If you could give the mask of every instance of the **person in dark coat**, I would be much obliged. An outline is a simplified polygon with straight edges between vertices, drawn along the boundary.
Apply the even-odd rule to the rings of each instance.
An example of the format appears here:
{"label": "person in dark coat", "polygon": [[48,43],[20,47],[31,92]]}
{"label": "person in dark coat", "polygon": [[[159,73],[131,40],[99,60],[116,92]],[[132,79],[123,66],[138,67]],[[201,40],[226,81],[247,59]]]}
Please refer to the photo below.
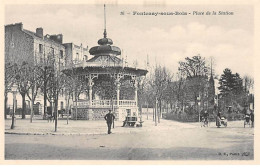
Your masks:
{"label": "person in dark coat", "polygon": [[251,111],[250,115],[251,121],[251,125],[253,129],[254,126],[254,113],[255,112]]}
{"label": "person in dark coat", "polygon": [[209,112],[208,114],[207,110],[205,110],[203,115],[204,119],[208,120],[209,116]]}
{"label": "person in dark coat", "polygon": [[110,112],[106,114],[104,118],[106,120],[108,128],[108,134],[112,133],[111,130],[111,126],[115,118],[115,117],[111,112],[111,110],[108,111]]}
{"label": "person in dark coat", "polygon": [[219,110],[217,113],[216,122],[216,126],[219,126],[220,121],[221,117],[221,112]]}

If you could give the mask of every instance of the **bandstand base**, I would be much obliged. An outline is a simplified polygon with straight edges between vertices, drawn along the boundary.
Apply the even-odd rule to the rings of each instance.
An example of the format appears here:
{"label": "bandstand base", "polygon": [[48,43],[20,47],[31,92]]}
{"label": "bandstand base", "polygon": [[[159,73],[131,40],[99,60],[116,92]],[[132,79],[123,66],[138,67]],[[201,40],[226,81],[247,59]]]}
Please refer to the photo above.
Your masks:
{"label": "bandstand base", "polygon": [[[72,108],[71,119],[78,120],[104,120],[105,115],[108,113],[111,108],[89,108],[85,107],[85,108],[80,107],[78,108]],[[136,107],[115,107],[113,111],[111,112],[114,114],[117,121],[124,121],[126,116],[130,115],[131,116],[137,116],[138,118],[138,108]]]}

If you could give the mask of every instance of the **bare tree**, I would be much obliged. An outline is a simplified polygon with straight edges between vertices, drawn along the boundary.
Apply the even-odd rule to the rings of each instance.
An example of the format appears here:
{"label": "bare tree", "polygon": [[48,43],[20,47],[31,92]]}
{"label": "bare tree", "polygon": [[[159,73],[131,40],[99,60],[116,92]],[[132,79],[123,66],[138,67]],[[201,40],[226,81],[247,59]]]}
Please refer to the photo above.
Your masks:
{"label": "bare tree", "polygon": [[43,119],[45,119],[47,111],[47,106],[48,94],[48,90],[51,88],[49,88],[51,80],[53,76],[54,72],[54,60],[53,62],[50,58],[52,57],[47,57],[49,58],[42,63],[44,64],[41,64],[41,69],[43,76],[43,84],[40,89],[43,94],[44,98],[44,112]]}
{"label": "bare tree", "polygon": [[5,97],[5,119],[7,119],[7,109],[8,93],[10,92],[11,88],[15,82],[15,78],[18,68],[17,64],[9,63],[11,62],[6,62],[5,65],[5,93],[4,91]]}
{"label": "bare tree", "polygon": [[173,77],[169,70],[164,67],[160,66],[156,66],[152,76],[149,83],[150,83],[151,87],[153,88],[155,93],[155,97],[157,98],[159,105],[159,109],[158,119],[158,123],[160,123],[161,111],[162,106],[162,102],[165,91],[166,90],[168,85],[172,79]]}
{"label": "bare tree", "polygon": [[77,114],[77,109],[78,109],[77,105],[80,94],[84,93],[83,92],[87,93],[87,84],[88,80],[86,79],[85,75],[80,75],[79,71],[75,68],[73,63],[72,63],[66,67],[70,67],[71,68],[64,71],[62,72],[65,74],[64,79],[64,83],[63,88],[65,89],[67,106],[66,108],[67,118],[67,124],[68,122],[68,115],[70,100],[71,99],[76,102],[75,103],[76,107],[75,108]]}
{"label": "bare tree", "polygon": [[138,104],[139,110],[141,113],[141,117],[142,115],[142,107],[145,103],[146,101],[147,103],[147,95],[145,93],[147,90],[148,81],[146,77],[146,76],[142,77],[137,78],[138,94]]}
{"label": "bare tree", "polygon": [[205,58],[203,58],[199,55],[197,56],[193,56],[192,58],[186,57],[184,62],[180,61],[179,64],[180,65],[178,69],[178,70],[182,72],[182,74],[186,76],[187,77],[205,76],[208,76],[209,68],[210,67],[206,66],[206,62]]}
{"label": "bare tree", "polygon": [[29,90],[29,78],[31,73],[30,69],[30,65],[26,62],[22,62],[22,64],[18,65],[18,69],[19,69],[16,73],[15,79],[18,86],[18,90],[22,97],[22,119],[25,119],[26,110],[26,106],[25,97]]}
{"label": "bare tree", "polygon": [[33,66],[29,66],[28,69],[30,73],[28,75],[28,87],[29,91],[26,93],[31,102],[31,113],[30,122],[32,122],[32,120],[34,113],[33,106],[39,90],[41,86],[42,86],[44,81],[43,80],[43,74],[41,70],[41,67],[37,65]]}

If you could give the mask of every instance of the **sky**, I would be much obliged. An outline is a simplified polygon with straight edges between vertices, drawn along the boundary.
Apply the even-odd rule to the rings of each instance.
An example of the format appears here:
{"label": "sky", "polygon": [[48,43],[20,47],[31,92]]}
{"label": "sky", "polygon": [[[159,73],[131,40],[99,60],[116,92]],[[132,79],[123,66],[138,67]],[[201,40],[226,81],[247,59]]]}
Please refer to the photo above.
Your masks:
{"label": "sky", "polygon": [[[199,54],[209,60],[213,57],[214,63],[213,67],[216,75],[220,76],[225,68],[230,68],[233,73],[238,73],[242,76],[247,75],[253,76],[254,64],[254,13],[253,6],[242,5],[216,5],[212,6],[192,5],[138,5],[106,5],[106,26],[108,37],[112,39],[115,46],[121,48],[123,57],[127,57],[129,67],[132,63],[137,60],[140,67],[145,67],[148,54],[150,66],[159,64],[166,67],[173,72],[177,72],[179,61],[184,61],[185,57],[191,57]],[[72,42],[76,44],[91,47],[99,45],[96,42],[103,37],[104,25],[104,12],[103,5],[82,5],[7,5],[5,8],[5,24],[10,24],[22,22],[24,29],[35,31],[37,27],[42,27],[45,34],[63,34],[63,43]],[[192,13],[189,15],[150,16],[146,15],[133,15],[134,11],[139,12],[183,12]],[[233,12],[233,15],[207,15],[193,15],[194,11],[202,12],[223,11]],[[124,11],[126,15],[119,15]]]}

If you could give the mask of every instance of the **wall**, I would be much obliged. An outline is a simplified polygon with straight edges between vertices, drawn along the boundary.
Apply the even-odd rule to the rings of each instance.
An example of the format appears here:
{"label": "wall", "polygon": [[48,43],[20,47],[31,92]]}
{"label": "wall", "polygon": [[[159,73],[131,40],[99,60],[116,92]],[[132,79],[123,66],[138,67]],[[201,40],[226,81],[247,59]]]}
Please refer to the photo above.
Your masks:
{"label": "wall", "polygon": [[[59,63],[60,50],[64,51],[63,52],[63,59],[60,60],[61,65],[65,65],[65,47],[61,44],[47,38],[46,36],[42,38],[34,35],[34,33],[23,29],[23,23],[7,25],[5,27],[5,61],[7,62],[9,61],[18,63],[22,63],[22,61],[28,62],[33,65],[34,60],[37,63],[41,63],[41,57],[44,61],[44,57],[47,59],[48,54],[51,53],[51,46],[54,50],[54,56],[52,56],[55,61],[55,66],[58,67]],[[34,103],[40,102],[43,106],[43,95],[39,93]],[[18,92],[17,97],[17,103],[18,107],[22,107],[22,99],[20,94]],[[12,107],[13,101],[12,95],[10,92],[8,95],[8,105]],[[60,109],[60,102],[63,101],[65,106],[65,96],[59,96],[59,104],[58,109]],[[39,44],[43,44],[43,51],[41,54],[39,51]],[[35,54],[36,59],[33,58]],[[30,100],[27,98],[26,96],[26,100]],[[47,103],[49,105],[48,100]]]}
{"label": "wall", "polygon": [[[34,44],[35,54],[37,58],[37,62],[40,62],[40,58],[45,58],[45,62],[46,61],[48,60],[48,56],[53,58],[55,62],[55,68],[56,66],[58,71],[59,64],[60,62],[61,68],[61,70],[64,65],[65,67],[65,60],[66,56],[65,51],[65,47],[62,45],[51,40],[46,37],[43,38],[45,39],[35,38],[34,40]],[[42,44],[43,46],[43,51],[41,54],[39,51],[39,44]],[[61,57],[60,52],[61,50],[63,53],[63,57]],[[54,56],[52,52],[52,51],[52,47],[54,51]]]}
{"label": "wall", "polygon": [[[87,108],[78,108],[77,111],[77,119],[82,120],[104,120],[104,117],[108,112],[110,108],[95,108],[91,109]],[[133,113],[136,113],[138,118],[139,116],[137,113],[138,110],[137,107],[132,107],[130,108],[115,108],[115,112],[114,114],[117,121],[124,121],[127,114],[126,109],[131,109],[131,116],[133,116]],[[76,119],[76,109],[74,108],[72,108],[72,119]]]}
{"label": "wall", "polygon": [[[83,60],[86,61],[84,57],[84,55],[85,55],[89,54],[87,53],[87,49],[85,47],[84,49],[82,45],[80,46],[73,44],[72,45],[72,59],[73,59],[75,63],[79,63],[83,61]],[[78,52],[78,57],[77,55]]]}
{"label": "wall", "polygon": [[12,25],[6,25],[5,28],[5,61],[7,62],[11,61],[12,62],[18,63],[18,64],[23,62],[24,61],[28,62],[33,63],[33,53],[34,55],[33,46],[33,38],[29,35],[22,31],[22,24],[16,24]]}
{"label": "wall", "polygon": [[65,52],[66,56],[65,65],[67,67],[71,65],[72,63],[72,43],[67,43],[63,44],[65,47]]}
{"label": "wall", "polygon": [[65,46],[66,56],[66,65],[67,67],[72,65],[72,63],[75,64],[79,64],[83,62],[84,61],[86,61],[84,56],[88,56],[88,49],[83,47],[82,44],[79,46],[72,43],[67,43],[63,44]]}

